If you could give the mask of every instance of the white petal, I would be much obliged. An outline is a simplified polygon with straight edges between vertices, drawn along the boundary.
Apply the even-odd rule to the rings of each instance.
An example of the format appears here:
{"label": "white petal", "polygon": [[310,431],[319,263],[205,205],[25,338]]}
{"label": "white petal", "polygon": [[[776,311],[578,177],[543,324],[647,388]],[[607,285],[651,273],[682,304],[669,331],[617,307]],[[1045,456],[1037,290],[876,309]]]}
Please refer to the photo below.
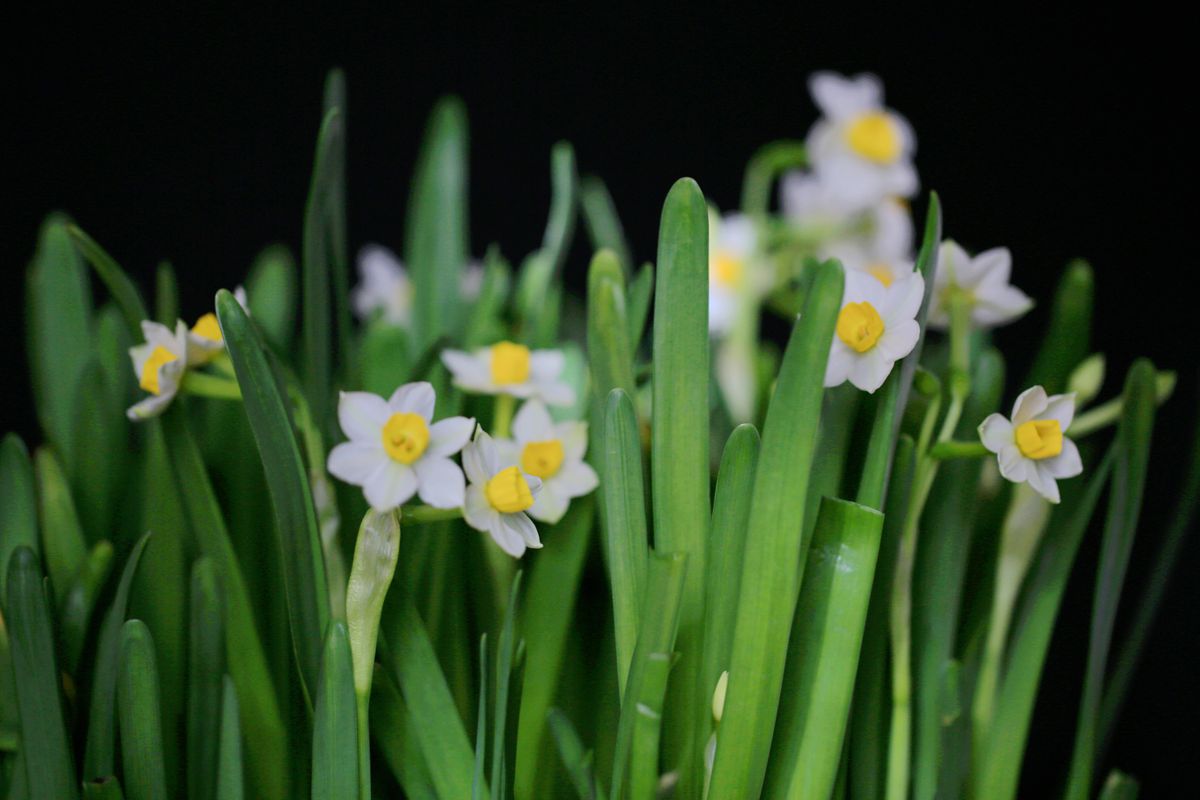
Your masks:
{"label": "white petal", "polygon": [[422,417],[427,424],[432,418],[436,401],[436,394],[431,384],[427,382],[415,382],[402,385],[396,389],[388,400],[388,404],[392,412],[414,413]]}
{"label": "white petal", "polygon": [[534,390],[547,404],[560,407],[573,405],[576,398],[574,390],[566,384],[553,382],[537,383]]}
{"label": "white petal", "polygon": [[985,418],[978,428],[980,439],[984,446],[993,453],[1001,453],[1005,448],[1014,444],[1014,429],[1010,421],[1001,414],[994,413]]}
{"label": "white petal", "polygon": [[861,354],[851,362],[848,378],[852,384],[861,390],[873,393],[882,385],[890,373],[894,363],[878,346],[865,353]]}
{"label": "white petal", "polygon": [[347,483],[362,486],[388,459],[381,444],[351,441],[339,444],[332,449],[327,460],[327,468],[330,474]]}
{"label": "white petal", "polygon": [[1062,450],[1058,455],[1040,462],[1051,477],[1062,479],[1074,477],[1082,473],[1083,468],[1078,448],[1071,439],[1063,438]]}
{"label": "white petal", "polygon": [[924,296],[925,284],[923,276],[919,273],[912,272],[907,276],[897,280],[886,290],[886,313],[881,312],[889,324],[902,321],[915,319]]}
{"label": "white petal", "polygon": [[532,382],[537,383],[547,381],[556,380],[562,372],[565,364],[565,358],[562,350],[536,350],[531,352],[530,359],[530,366]]}
{"label": "white petal", "polygon": [[569,505],[569,498],[564,492],[556,491],[556,487],[547,483],[536,497],[532,506],[528,512],[530,516],[539,521],[549,524],[556,524],[565,514]]}
{"label": "white petal", "polygon": [[463,449],[463,464],[468,479],[473,483],[484,484],[497,472],[497,457],[495,443],[486,432],[479,430],[475,440],[467,444]]}
{"label": "white petal", "polygon": [[588,422],[568,421],[555,425],[555,434],[562,444],[564,451],[564,458],[568,461],[576,461],[582,459],[586,453],[588,442]]}
{"label": "white petal", "polygon": [[576,462],[565,463],[559,473],[553,477],[554,488],[571,498],[580,497],[593,491],[598,485],[598,477],[593,468],[585,462],[575,461]]}
{"label": "white petal", "polygon": [[155,348],[154,344],[147,342],[129,348],[129,353],[132,363],[135,375],[140,380],[141,375],[145,365]]}
{"label": "white petal", "polygon": [[378,511],[385,511],[398,507],[411,498],[417,490],[418,482],[414,470],[408,466],[388,459],[364,483],[364,494],[369,504]]}
{"label": "white petal", "polygon": [[524,403],[513,418],[512,429],[515,439],[522,443],[544,441],[555,438],[553,421],[544,403],[537,399],[531,399]]}
{"label": "white petal", "polygon": [[840,385],[846,381],[853,363],[855,355],[844,343],[837,339],[835,334],[827,364],[823,383],[824,387],[829,388]]}
{"label": "white petal", "polygon": [[542,546],[536,527],[530,518],[522,512],[511,514],[501,514],[501,519],[508,527],[519,535],[528,547],[537,549]]}
{"label": "white petal", "polygon": [[445,366],[451,371],[455,384],[469,390],[480,390],[491,386],[490,365],[484,358],[461,351],[448,349],[439,354]]}
{"label": "white petal", "polygon": [[1055,395],[1048,398],[1046,408],[1038,415],[1039,419],[1055,420],[1059,423],[1061,431],[1066,432],[1072,423],[1075,411],[1076,399],[1076,394],[1073,392],[1065,394]]}
{"label": "white petal", "polygon": [[976,295],[976,302],[972,311],[972,320],[980,326],[993,327],[1011,322],[1033,308],[1033,300],[1019,289],[1010,285],[980,290]]}
{"label": "white petal", "polygon": [[977,285],[983,287],[1003,286],[1008,284],[1011,276],[1011,269],[1012,259],[1010,250],[1005,247],[996,247],[977,254],[973,260],[973,267],[978,278]]}
{"label": "white petal", "polygon": [[963,286],[963,274],[970,271],[972,260],[963,248],[954,240],[944,240],[940,245],[939,251],[937,277],[936,283],[938,287],[953,285]]}
{"label": "white petal", "polygon": [[490,518],[488,531],[495,543],[506,553],[515,558],[520,558],[525,552],[526,544],[519,531],[512,528],[506,521],[506,517],[517,515],[505,515],[497,514]]}
{"label": "white petal", "polygon": [[449,458],[433,456],[425,456],[417,461],[413,466],[419,482],[419,496],[423,502],[436,508],[448,509],[462,507],[464,500],[465,484],[463,474],[459,467]]}
{"label": "white petal", "polygon": [[444,419],[432,424],[429,428],[430,438],[426,454],[437,456],[450,456],[460,451],[468,443],[475,428],[475,419],[458,416]]}
{"label": "white petal", "polygon": [[338,414],[340,426],[347,437],[353,440],[380,441],[383,427],[391,415],[391,411],[387,403],[382,397],[366,392],[341,392],[339,397]]}
{"label": "white petal", "polygon": [[464,520],[473,528],[485,533],[490,532],[494,519],[499,515],[487,502],[483,486],[476,484],[472,484],[466,488],[463,507],[464,511]]}
{"label": "white petal", "polygon": [[1048,501],[1055,504],[1060,503],[1060,496],[1056,481],[1044,465],[1035,462],[1030,465],[1027,479],[1030,486]]}
{"label": "white petal", "polygon": [[888,325],[874,348],[884,358],[891,362],[896,361],[907,356],[914,348],[920,336],[920,325],[913,319],[908,319],[896,325]]}
{"label": "white petal", "polygon": [[1031,461],[1023,456],[1014,441],[1002,448],[998,455],[998,462],[1001,474],[1006,479],[1015,483],[1020,483],[1026,481],[1032,469]]}
{"label": "white petal", "polygon": [[[177,356],[183,356],[186,348],[179,348],[178,325],[183,323],[179,322],[174,331],[159,323],[148,320],[141,321],[141,327],[145,341],[150,344],[163,347]],[[186,324],[184,324],[184,342],[186,342]]]}
{"label": "white petal", "polygon": [[494,440],[496,452],[496,467],[499,469],[520,464],[523,450],[523,446],[511,439],[498,438]]}
{"label": "white petal", "polygon": [[158,416],[164,411],[173,399],[175,392],[164,392],[158,395],[152,395],[147,397],[128,409],[127,414],[128,419],[135,421]]}
{"label": "white petal", "polygon": [[1012,425],[1017,426],[1029,421],[1040,418],[1048,405],[1048,398],[1042,386],[1035,386],[1026,390],[1019,395],[1014,404],[1011,417]]}
{"label": "white petal", "polygon": [[823,114],[838,120],[879,106],[882,101],[882,84],[875,75],[861,74],[849,79],[832,72],[822,71],[812,75],[809,80],[809,89],[815,102]]}

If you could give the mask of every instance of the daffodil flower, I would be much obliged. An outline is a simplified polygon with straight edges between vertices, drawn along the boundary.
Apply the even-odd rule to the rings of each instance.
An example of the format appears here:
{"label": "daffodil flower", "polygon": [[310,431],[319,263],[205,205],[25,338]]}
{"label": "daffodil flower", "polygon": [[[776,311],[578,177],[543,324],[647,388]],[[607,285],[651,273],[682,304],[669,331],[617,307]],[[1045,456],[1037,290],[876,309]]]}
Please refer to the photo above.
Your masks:
{"label": "daffodil flower", "polygon": [[523,473],[540,479],[543,484],[527,514],[537,520],[549,524],[557,523],[566,513],[571,499],[583,496],[594,490],[598,484],[596,472],[583,460],[587,445],[587,423],[578,421],[554,422],[544,404],[536,399],[525,402],[515,416],[512,425],[514,440],[494,440],[502,462],[519,465]]}
{"label": "daffodil flower", "polygon": [[[209,363],[224,350],[225,345],[219,322],[214,312],[208,312],[201,316],[188,332],[188,366],[199,366]],[[244,311],[249,314],[248,300],[244,287],[239,285],[233,292],[235,298]]]}
{"label": "daffodil flower", "polygon": [[1025,293],[1010,284],[1012,259],[1008,249],[1002,247],[990,249],[972,257],[956,242],[948,239],[941,244],[928,320],[930,327],[944,330],[950,326],[950,307],[955,294],[968,304],[971,324],[979,328],[990,328],[1011,322],[1031,309],[1034,303]]}
{"label": "daffodil flower", "polygon": [[846,78],[831,72],[818,72],[809,79],[810,91],[823,116],[813,127],[807,137],[808,154],[814,170],[826,185],[851,209],[865,209],[887,197],[911,197],[918,189],[917,175],[911,161],[915,146],[915,136],[907,121],[897,113],[883,106],[883,86],[877,77],[867,74]]}
{"label": "daffodil flower", "polygon": [[1083,471],[1077,446],[1064,435],[1073,421],[1075,409],[1075,393],[1048,396],[1042,386],[1034,386],[1021,394],[1014,403],[1011,420],[996,412],[986,418],[979,427],[980,440],[988,450],[997,454],[1000,474],[1013,483],[1026,483],[1050,502],[1057,504],[1060,500],[1057,479],[1075,477]]}
{"label": "daffodil flower", "polygon": [[452,373],[454,385],[469,392],[492,395],[507,395],[523,399],[538,398],[550,405],[569,406],[575,402],[575,391],[561,380],[565,359],[561,350],[531,350],[526,346],[507,341],[501,341],[489,347],[477,349],[472,353],[450,349],[441,352],[441,360]]}
{"label": "daffodil flower", "polygon": [[754,292],[759,282],[752,264],[757,238],[753,222],[748,216],[741,214],[728,214],[722,217],[710,208],[709,219],[709,242],[708,321],[710,333],[720,336],[728,332],[734,325],[747,292]]}
{"label": "daffodil flower", "polygon": [[126,410],[130,420],[139,420],[157,416],[164,411],[175,397],[188,364],[189,344],[189,332],[185,322],[177,321],[174,332],[162,324],[151,321],[143,321],[141,325],[145,343],[130,348],[129,352],[140,387],[151,395]]}
{"label": "daffodil flower", "polygon": [[361,319],[368,319],[379,311],[383,320],[394,326],[406,327],[410,324],[414,292],[413,285],[400,259],[390,250],[380,245],[372,244],[364,247],[359,252],[357,265],[361,281],[352,291],[351,302],[355,312]]}
{"label": "daffodil flower", "polygon": [[840,259],[845,269],[868,273],[886,287],[898,280],[904,279],[913,272],[912,243],[913,230],[910,213],[904,203],[894,198],[887,198],[864,214],[865,233],[837,238],[822,249],[825,256]]}
{"label": "daffodil flower", "polygon": [[515,464],[509,464],[502,457],[495,443],[487,433],[481,430],[475,439],[463,449],[463,464],[469,484],[466,491],[463,519],[472,527],[481,532],[488,533],[503,551],[516,558],[521,557],[527,548],[538,548],[542,546],[536,527],[526,512],[534,506],[536,496],[542,488],[542,480],[524,472]]}
{"label": "daffodil flower", "polygon": [[920,327],[915,319],[923,297],[924,283],[922,276],[915,272],[887,286],[864,272],[847,271],[841,310],[837,319],[824,381],[826,387],[836,386],[848,380],[859,389],[872,393],[880,387],[889,375],[895,362],[911,352],[919,337]]}
{"label": "daffodil flower", "polygon": [[475,421],[462,417],[452,417],[431,423],[437,396],[429,383],[417,382],[402,385],[388,399],[366,392],[341,392],[338,410],[339,424],[349,440],[334,447],[329,456],[327,466],[330,473],[345,482],[363,487],[365,497],[373,508],[383,512],[398,507],[417,494],[423,502],[435,508],[448,509],[463,506],[465,484],[461,470],[450,457],[461,450],[468,441]]}

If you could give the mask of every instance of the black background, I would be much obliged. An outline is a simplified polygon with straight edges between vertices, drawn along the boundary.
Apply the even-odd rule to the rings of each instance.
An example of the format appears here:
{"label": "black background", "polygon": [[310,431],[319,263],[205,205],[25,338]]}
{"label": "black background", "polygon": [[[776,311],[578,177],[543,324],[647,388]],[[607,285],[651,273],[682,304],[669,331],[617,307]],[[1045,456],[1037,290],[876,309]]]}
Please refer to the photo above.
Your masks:
{"label": "black background", "polygon": [[[1194,188],[1197,146],[1193,76],[1174,65],[1192,46],[1181,20],[1151,15],[996,12],[967,19],[831,3],[823,10],[810,3],[776,12],[739,8],[638,10],[565,8],[479,10],[445,3],[436,10],[289,12],[241,9],[148,10],[118,18],[47,9],[35,20],[6,24],[6,129],[17,136],[4,152],[5,219],[0,324],[11,399],[3,412],[3,427],[35,436],[24,358],[21,278],[44,213],[65,209],[148,288],[158,259],[172,259],[180,275],[186,317],[206,311],[216,288],[238,283],[259,247],[280,240],[296,249],[326,69],[340,64],[349,74],[350,235],[353,247],[372,240],[400,248],[408,182],[425,116],[438,94],[454,90],[465,98],[471,118],[471,218],[474,253],[495,240],[516,259],[538,245],[548,202],[548,148],[559,138],[573,142],[581,169],[606,179],[638,256],[652,258],[661,201],[674,178],[689,174],[722,207],[736,204],[744,162],[757,146],[773,138],[803,136],[815,115],[804,81],[815,68],[875,72],[885,79],[888,101],[916,127],[922,185],[942,194],[947,233],[974,250],[1004,244],[1014,252],[1014,281],[1043,304],[998,337],[1018,376],[1027,364],[1061,266],[1074,256],[1091,258],[1099,277],[1095,348],[1109,355],[1109,395],[1135,356],[1181,371],[1181,389],[1161,414],[1151,484],[1125,599],[1134,603],[1179,487],[1182,448],[1196,409]],[[1109,761],[1143,779],[1144,796],[1169,796],[1182,776],[1194,774],[1197,736],[1195,573],[1199,559],[1192,541],[1165,605]],[[1082,552],[1051,653],[1027,759],[1022,797],[1054,794],[1071,748],[1090,609],[1098,530]],[[579,246],[568,268],[570,282],[579,287],[587,253]]]}

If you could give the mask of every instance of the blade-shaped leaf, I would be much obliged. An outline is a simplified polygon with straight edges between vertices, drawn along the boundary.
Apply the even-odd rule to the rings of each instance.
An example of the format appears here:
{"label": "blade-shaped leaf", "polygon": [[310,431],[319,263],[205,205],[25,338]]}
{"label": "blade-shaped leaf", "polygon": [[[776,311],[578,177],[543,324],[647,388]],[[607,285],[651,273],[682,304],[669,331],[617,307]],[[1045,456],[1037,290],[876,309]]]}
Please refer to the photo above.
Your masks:
{"label": "blade-shaped leaf", "polygon": [[345,800],[359,796],[359,789],[356,699],[349,635],[344,622],[336,620],[330,625],[324,649],[321,675],[316,694],[312,759],[312,800]]}
{"label": "blade-shaped leaf", "polygon": [[130,800],[152,800],[167,797],[167,783],[164,759],[158,673],[153,642],[149,629],[141,620],[133,619],[123,624],[121,634],[121,655],[117,689],[117,701],[125,791]]}
{"label": "blade-shaped leaf", "polygon": [[187,761],[188,797],[197,800],[216,800],[221,717],[212,710],[222,707],[225,663],[225,644],[221,595],[214,561],[209,557],[201,557],[193,566],[191,578],[187,726]]}

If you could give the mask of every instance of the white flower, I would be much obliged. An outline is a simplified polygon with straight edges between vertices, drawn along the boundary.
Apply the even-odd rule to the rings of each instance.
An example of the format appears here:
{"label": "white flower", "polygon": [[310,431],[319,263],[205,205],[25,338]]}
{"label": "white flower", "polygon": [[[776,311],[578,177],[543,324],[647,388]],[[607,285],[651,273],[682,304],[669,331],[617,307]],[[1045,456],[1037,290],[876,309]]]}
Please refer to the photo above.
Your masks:
{"label": "white flower", "polygon": [[854,270],[870,274],[886,287],[895,281],[906,277],[913,272],[912,243],[913,232],[911,218],[905,204],[889,197],[861,217],[862,231],[830,242],[823,250],[823,256],[838,258],[848,270]]}
{"label": "white flower", "polygon": [[358,256],[358,265],[361,281],[352,291],[351,302],[356,314],[364,320],[379,312],[384,320],[391,325],[406,327],[410,324],[414,291],[412,283],[401,261],[391,250],[376,244],[370,244],[361,249]]}
{"label": "white flower", "polygon": [[924,281],[919,273],[912,273],[886,287],[876,279],[862,272],[847,271],[841,309],[837,321],[824,381],[826,387],[836,386],[848,380],[859,389],[872,393],[883,384],[896,361],[909,354],[919,338],[920,328],[915,319],[924,294]]}
{"label": "white flower", "polygon": [[541,479],[523,473],[517,465],[505,463],[491,437],[481,430],[474,441],[468,444],[463,451],[463,465],[470,483],[465,493],[464,519],[472,528],[489,534],[500,548],[513,557],[521,557],[527,548],[538,548],[542,546],[535,525],[525,512],[534,506],[534,497],[541,489]]}
{"label": "white flower", "polygon": [[575,391],[560,380],[565,362],[562,350],[531,350],[526,346],[503,340],[490,347],[477,349],[472,353],[450,349],[441,352],[441,360],[452,373],[454,385],[469,392],[484,394],[505,394],[520,398],[539,398],[553,406],[569,406],[575,402]]}
{"label": "white flower", "polygon": [[473,260],[468,262],[461,274],[459,283],[460,295],[463,300],[470,302],[477,300],[482,289],[485,277],[485,269],[481,263]]}
{"label": "white flower", "polygon": [[536,399],[525,402],[513,419],[512,429],[515,440],[495,440],[501,462],[519,465],[523,473],[541,479],[542,486],[528,512],[536,520],[550,524],[557,523],[566,513],[571,499],[588,494],[598,486],[598,478],[592,467],[583,461],[587,445],[587,423],[578,421],[554,422],[544,404]]}
{"label": "white flower", "polygon": [[814,170],[843,204],[852,209],[865,209],[888,197],[910,197],[916,193],[919,183],[911,159],[915,146],[915,136],[906,119],[883,106],[883,86],[877,77],[867,74],[846,78],[831,72],[813,74],[809,82],[810,91],[823,116],[812,128],[807,138],[808,155]]}
{"label": "white flower", "polygon": [[[225,347],[223,336],[216,314],[211,311],[200,317],[188,332],[187,342],[188,366],[201,366],[213,360]],[[234,289],[233,296],[246,314],[250,314],[246,290],[240,285]]]}
{"label": "white flower", "polygon": [[1060,500],[1056,479],[1073,477],[1082,473],[1082,465],[1077,446],[1063,434],[1070,427],[1075,411],[1075,393],[1047,396],[1043,386],[1034,386],[1021,394],[1014,403],[1011,420],[996,412],[985,419],[978,429],[981,441],[988,450],[997,454],[999,469],[1004,478],[1015,483],[1026,482],[1049,502],[1057,504]]}
{"label": "white flower", "polygon": [[753,262],[757,237],[753,222],[748,216],[741,214],[728,214],[722,217],[710,208],[709,217],[709,239],[708,324],[710,333],[721,335],[727,333],[734,325],[740,312],[764,287]]}
{"label": "white flower", "polygon": [[140,387],[151,395],[126,410],[130,420],[138,420],[156,416],[162,413],[174,398],[188,364],[189,332],[185,323],[177,321],[174,332],[165,326],[154,321],[142,321],[142,327],[145,343],[130,348],[129,352]]}
{"label": "white flower", "polygon": [[1011,268],[1011,254],[1007,248],[999,247],[982,252],[972,258],[953,240],[945,240],[941,245],[928,321],[931,327],[944,330],[950,326],[950,308],[952,294],[957,291],[970,305],[970,321],[975,327],[988,328],[1011,322],[1031,309],[1034,303],[1025,293],[1010,284]]}
{"label": "white flower", "polygon": [[470,438],[475,421],[462,417],[452,417],[430,424],[435,406],[436,394],[428,382],[418,382],[402,385],[387,400],[367,392],[341,392],[338,410],[339,422],[349,441],[338,445],[330,452],[327,466],[330,473],[345,482],[363,487],[366,499],[373,508],[384,512],[401,505],[417,494],[424,503],[437,508],[457,508],[464,503],[464,480],[462,472],[450,457],[461,450]]}

